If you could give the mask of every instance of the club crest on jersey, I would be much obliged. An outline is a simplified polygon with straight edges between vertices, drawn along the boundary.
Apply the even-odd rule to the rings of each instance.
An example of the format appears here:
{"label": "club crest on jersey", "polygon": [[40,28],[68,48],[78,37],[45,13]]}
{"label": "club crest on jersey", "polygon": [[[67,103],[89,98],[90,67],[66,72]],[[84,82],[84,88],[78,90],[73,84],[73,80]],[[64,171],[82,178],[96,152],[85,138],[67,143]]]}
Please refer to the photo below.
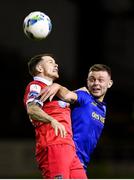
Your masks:
{"label": "club crest on jersey", "polygon": [[65,108],[67,105],[67,103],[63,101],[59,100],[58,103],[60,107]]}

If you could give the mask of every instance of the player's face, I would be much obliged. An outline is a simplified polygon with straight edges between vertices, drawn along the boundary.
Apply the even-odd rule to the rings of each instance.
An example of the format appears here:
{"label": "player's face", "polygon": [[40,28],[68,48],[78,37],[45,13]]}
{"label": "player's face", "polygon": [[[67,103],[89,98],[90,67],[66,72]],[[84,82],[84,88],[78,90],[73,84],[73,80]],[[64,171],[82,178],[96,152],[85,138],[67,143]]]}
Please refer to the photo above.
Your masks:
{"label": "player's face", "polygon": [[44,77],[48,77],[54,80],[55,79],[59,78],[58,70],[58,66],[55,61],[51,56],[46,56],[42,57],[43,60],[39,63],[38,68],[39,69],[40,67],[40,72],[42,73]]}
{"label": "player's face", "polygon": [[91,71],[88,75],[87,84],[89,92],[94,96],[101,100],[103,100],[104,97],[107,91],[107,89],[111,87],[112,85],[112,81],[109,75],[106,71]]}

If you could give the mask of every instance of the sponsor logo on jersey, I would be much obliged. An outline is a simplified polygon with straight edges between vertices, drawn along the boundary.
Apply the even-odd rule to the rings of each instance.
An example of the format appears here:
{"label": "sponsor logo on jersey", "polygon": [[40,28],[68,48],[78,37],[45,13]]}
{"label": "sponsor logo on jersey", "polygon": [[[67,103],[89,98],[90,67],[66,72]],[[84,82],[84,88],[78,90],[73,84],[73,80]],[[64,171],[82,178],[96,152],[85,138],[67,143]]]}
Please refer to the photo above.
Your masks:
{"label": "sponsor logo on jersey", "polygon": [[92,112],[92,117],[97,120],[101,121],[103,124],[105,122],[105,118],[95,112]]}

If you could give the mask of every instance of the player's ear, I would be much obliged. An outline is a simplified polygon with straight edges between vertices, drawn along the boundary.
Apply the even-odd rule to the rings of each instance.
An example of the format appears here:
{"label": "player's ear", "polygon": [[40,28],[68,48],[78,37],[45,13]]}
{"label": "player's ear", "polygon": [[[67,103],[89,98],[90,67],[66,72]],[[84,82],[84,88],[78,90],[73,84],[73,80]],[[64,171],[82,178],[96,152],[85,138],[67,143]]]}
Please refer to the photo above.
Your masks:
{"label": "player's ear", "polygon": [[36,70],[39,72],[42,72],[43,70],[41,64],[39,64],[36,66]]}
{"label": "player's ear", "polygon": [[110,88],[113,84],[113,80],[110,80],[108,84],[108,88]]}

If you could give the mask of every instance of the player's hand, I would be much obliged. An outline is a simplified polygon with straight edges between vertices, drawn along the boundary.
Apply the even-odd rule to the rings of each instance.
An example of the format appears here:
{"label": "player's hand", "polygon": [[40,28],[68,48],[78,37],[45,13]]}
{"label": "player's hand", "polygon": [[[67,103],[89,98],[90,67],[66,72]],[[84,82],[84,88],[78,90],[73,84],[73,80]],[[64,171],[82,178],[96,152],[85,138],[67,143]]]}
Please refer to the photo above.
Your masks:
{"label": "player's hand", "polygon": [[60,135],[63,139],[67,134],[66,130],[64,126],[65,125],[63,125],[59,122],[57,120],[53,119],[51,122],[51,126],[54,128],[55,134],[57,137],[60,132]]}
{"label": "player's hand", "polygon": [[56,83],[53,83],[53,84],[46,87],[39,93],[38,97],[40,97],[40,101],[45,102],[49,97],[49,99],[51,102],[53,98],[56,94],[60,88],[60,85]]}

